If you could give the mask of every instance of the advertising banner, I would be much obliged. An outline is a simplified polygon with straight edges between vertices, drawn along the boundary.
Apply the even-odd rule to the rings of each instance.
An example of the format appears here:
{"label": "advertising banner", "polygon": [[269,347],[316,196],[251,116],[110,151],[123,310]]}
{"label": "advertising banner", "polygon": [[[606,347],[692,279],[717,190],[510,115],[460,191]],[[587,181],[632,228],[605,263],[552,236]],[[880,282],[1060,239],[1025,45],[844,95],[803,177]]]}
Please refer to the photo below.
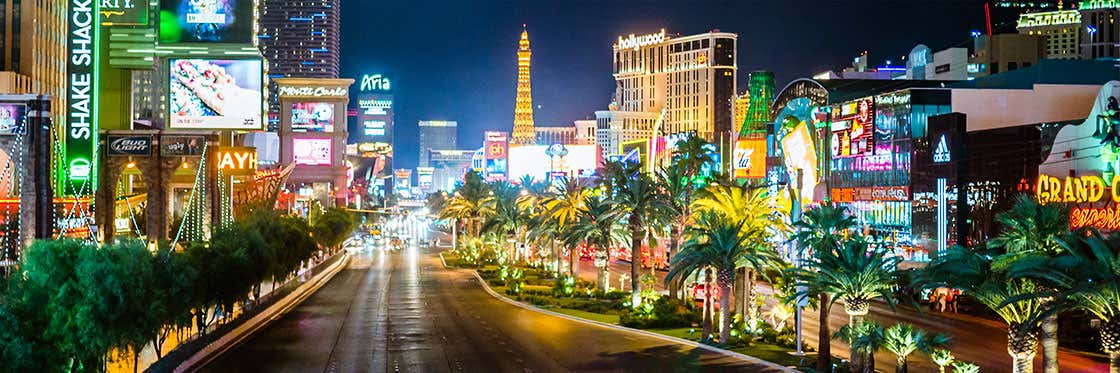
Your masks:
{"label": "advertising banner", "polygon": [[252,44],[254,21],[254,0],[160,0],[159,40],[160,44],[187,43],[217,43]]}
{"label": "advertising banner", "polygon": [[22,104],[0,104],[0,135],[12,135],[17,133],[20,129],[25,118],[26,106]]}
{"label": "advertising banner", "polygon": [[292,131],[297,132],[334,132],[334,123],[335,107],[333,103],[319,102],[300,102],[291,104],[291,123]]}
{"label": "advertising banner", "polygon": [[875,118],[875,111],[874,98],[867,98],[838,105],[832,108],[832,122],[831,133],[832,139],[832,155],[837,158],[862,156],[872,154],[874,146]]}
{"label": "advertising banner", "polygon": [[152,154],[152,137],[149,135],[130,135],[126,136],[114,135],[109,135],[107,138],[107,152],[109,156],[148,156]]}
{"label": "advertising banner", "polygon": [[188,156],[201,156],[206,142],[204,136],[164,136],[160,138],[160,155],[165,157]]}
{"label": "advertising banner", "polygon": [[328,138],[297,138],[293,140],[293,164],[311,166],[332,165],[332,139]]}
{"label": "advertising banner", "polygon": [[250,147],[219,147],[215,154],[216,169],[224,175],[241,176],[248,176],[253,175],[257,172],[258,166],[258,161],[256,148]]}
{"label": "advertising banner", "polygon": [[489,179],[500,178],[505,178],[509,173],[508,165],[509,149],[508,136],[505,132],[487,131],[485,135],[486,140],[484,145],[485,157],[485,174]]}
{"label": "advertising banner", "polygon": [[736,141],[733,156],[733,163],[734,177],[738,179],[755,178],[761,179],[766,176],[766,139],[746,139]]}
{"label": "advertising banner", "polygon": [[259,130],[263,128],[262,64],[261,60],[218,60],[196,59],[171,59],[169,69],[169,127],[175,129],[212,129]]}
{"label": "advertising banner", "polygon": [[99,58],[99,2],[87,0],[68,0],[67,5],[67,18],[68,23],[67,44],[68,55],[63,57],[66,62],[66,79],[67,85],[65,97],[67,115],[62,149],[63,165],[59,170],[63,196],[76,196],[93,194],[97,184],[97,173],[98,113],[99,69],[97,65]]}

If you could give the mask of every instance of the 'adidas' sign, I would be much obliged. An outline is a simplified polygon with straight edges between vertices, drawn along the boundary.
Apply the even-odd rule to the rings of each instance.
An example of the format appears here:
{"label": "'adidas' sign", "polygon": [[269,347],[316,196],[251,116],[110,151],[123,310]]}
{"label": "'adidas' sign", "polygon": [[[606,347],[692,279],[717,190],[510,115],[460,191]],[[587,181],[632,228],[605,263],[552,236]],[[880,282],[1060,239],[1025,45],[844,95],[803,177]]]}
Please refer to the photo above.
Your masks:
{"label": "'adidas' sign", "polygon": [[947,163],[951,161],[951,153],[947,143],[945,134],[942,134],[936,147],[934,151],[933,158],[933,163]]}

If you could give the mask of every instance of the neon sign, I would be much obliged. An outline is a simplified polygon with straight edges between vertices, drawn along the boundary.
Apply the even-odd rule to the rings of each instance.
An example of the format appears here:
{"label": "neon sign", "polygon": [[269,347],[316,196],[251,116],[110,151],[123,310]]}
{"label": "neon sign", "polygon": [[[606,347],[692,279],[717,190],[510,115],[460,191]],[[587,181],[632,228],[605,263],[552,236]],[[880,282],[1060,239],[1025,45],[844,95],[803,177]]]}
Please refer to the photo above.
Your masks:
{"label": "neon sign", "polygon": [[620,36],[618,38],[617,48],[620,50],[627,49],[632,49],[636,51],[642,47],[663,42],[667,39],[666,34],[664,29],[661,29],[659,33],[636,36],[635,34],[631,34],[626,37]]}
{"label": "neon sign", "polygon": [[933,156],[933,163],[949,163],[951,160],[951,152],[948,146],[945,134],[942,134],[934,151]]}
{"label": "neon sign", "polygon": [[388,76],[385,76],[381,74],[370,74],[368,75],[363,75],[361,79],[360,91],[365,92],[386,92],[391,91],[391,82]]}
{"label": "neon sign", "polygon": [[[1105,196],[1105,183],[1101,177],[1092,175],[1077,177],[1066,177],[1062,179],[1047,175],[1040,175],[1036,190],[1036,196],[1041,203],[1090,203],[1101,202]],[[1112,202],[1120,202],[1120,176],[1114,176],[1110,182],[1109,189],[1111,189],[1110,197]]]}
{"label": "neon sign", "polygon": [[344,98],[348,96],[348,90],[344,87],[299,87],[283,86],[278,88],[280,96],[297,97],[342,97]]}
{"label": "neon sign", "polygon": [[256,174],[258,167],[258,158],[256,148],[252,147],[224,147],[218,149],[215,155],[216,163],[216,167],[219,171],[229,175],[235,175],[244,176]]}
{"label": "neon sign", "polygon": [[65,166],[61,171],[65,176],[61,178],[65,184],[62,195],[73,196],[83,194],[92,194],[96,189],[97,181],[96,177],[98,129],[97,117],[99,80],[99,70],[97,65],[99,57],[98,39],[99,27],[98,4],[92,0],[70,0],[68,10],[68,41],[69,55],[67,59],[67,116],[63,155]]}

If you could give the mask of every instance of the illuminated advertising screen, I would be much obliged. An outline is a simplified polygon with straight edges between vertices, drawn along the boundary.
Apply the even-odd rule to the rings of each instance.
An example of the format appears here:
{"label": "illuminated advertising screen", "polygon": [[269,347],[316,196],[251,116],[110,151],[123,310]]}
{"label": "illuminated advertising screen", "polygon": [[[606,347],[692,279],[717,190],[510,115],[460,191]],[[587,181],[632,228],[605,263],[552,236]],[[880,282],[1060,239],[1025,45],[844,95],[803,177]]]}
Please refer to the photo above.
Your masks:
{"label": "illuminated advertising screen", "polygon": [[509,179],[516,180],[528,175],[537,180],[547,180],[561,174],[573,177],[593,171],[597,168],[599,153],[595,145],[564,145],[565,152],[558,152],[554,150],[550,156],[548,150],[550,146],[546,145],[529,145],[509,148]]}
{"label": "illuminated advertising screen", "polygon": [[392,143],[394,119],[393,105],[394,101],[392,93],[373,93],[363,92],[357,97],[358,111],[356,127],[351,133],[352,138],[357,142],[373,142]]}
{"label": "illuminated advertising screen", "polygon": [[510,148],[508,142],[508,137],[504,132],[488,131],[485,134],[486,140],[484,144],[485,164],[485,173],[488,178],[502,178],[507,176],[509,164],[507,160],[509,155]]}
{"label": "illuminated advertising screen", "polygon": [[866,98],[834,106],[832,110],[831,141],[832,147],[831,151],[834,158],[855,157],[873,154],[874,144],[875,120],[875,107],[873,98]]}
{"label": "illuminated advertising screen", "polygon": [[817,153],[806,122],[802,121],[781,139],[785,166],[791,173],[791,179],[795,178],[797,170],[800,170],[799,193],[803,206],[807,206],[813,202],[815,197],[814,192],[819,180],[817,168]]}
{"label": "illuminated advertising screen", "polygon": [[334,132],[334,123],[335,107],[333,103],[319,102],[300,102],[291,104],[291,119],[292,131],[297,132]]}
{"label": "illuminated advertising screen", "polygon": [[169,126],[174,129],[214,129],[259,130],[263,127],[262,114],[262,62],[258,60],[171,59],[169,69]]}
{"label": "illuminated advertising screen", "polygon": [[736,179],[755,178],[763,179],[766,175],[766,162],[767,148],[765,139],[745,139],[736,141],[733,156],[733,165],[734,175]]}
{"label": "illuminated advertising screen", "polygon": [[650,146],[650,140],[634,140],[636,141],[625,142],[620,145],[619,153],[623,156],[621,158],[624,162],[631,163],[638,163],[643,170],[648,169],[648,161]]}
{"label": "illuminated advertising screen", "polygon": [[433,184],[433,177],[435,168],[430,167],[419,167],[416,169],[417,175],[417,184],[421,189],[426,190],[431,188]]}
{"label": "illuminated advertising screen", "polygon": [[332,165],[332,140],[328,138],[318,139],[320,138],[296,138],[292,140],[293,142],[293,163],[300,165],[313,166],[328,165]]}
{"label": "illuminated advertising screen", "polygon": [[23,121],[24,121],[26,106],[22,104],[0,104],[0,135],[10,135],[15,134],[19,131]]}
{"label": "illuminated advertising screen", "polygon": [[159,41],[164,44],[181,43],[219,43],[252,44],[254,19],[254,0],[160,0],[159,29]]}

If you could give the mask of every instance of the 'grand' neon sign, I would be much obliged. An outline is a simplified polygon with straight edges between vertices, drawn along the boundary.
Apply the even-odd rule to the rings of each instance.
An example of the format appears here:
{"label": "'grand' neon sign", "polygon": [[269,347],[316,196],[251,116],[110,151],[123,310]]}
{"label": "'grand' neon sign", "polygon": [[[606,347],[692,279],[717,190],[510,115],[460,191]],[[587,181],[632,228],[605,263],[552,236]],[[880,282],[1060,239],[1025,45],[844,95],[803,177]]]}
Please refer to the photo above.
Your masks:
{"label": "'grand' neon sign", "polygon": [[1106,197],[1106,191],[1112,202],[1120,202],[1120,175],[1113,177],[1109,182],[1107,192],[1105,181],[1099,176],[1090,175],[1086,176],[1059,178],[1047,175],[1040,175],[1036,190],[1036,196],[1041,203],[1090,203],[1101,202]]}

